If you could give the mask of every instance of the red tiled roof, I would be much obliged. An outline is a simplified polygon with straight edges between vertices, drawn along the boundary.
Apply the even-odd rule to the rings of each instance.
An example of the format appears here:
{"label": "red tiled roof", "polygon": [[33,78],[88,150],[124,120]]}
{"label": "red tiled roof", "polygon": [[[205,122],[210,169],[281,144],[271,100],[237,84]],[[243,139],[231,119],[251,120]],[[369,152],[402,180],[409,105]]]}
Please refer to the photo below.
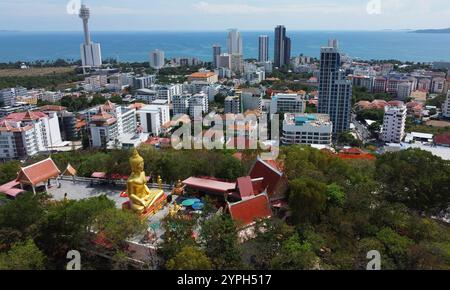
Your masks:
{"label": "red tiled roof", "polygon": [[353,148],[347,149],[342,150],[341,153],[346,154],[348,154],[359,155],[364,153],[361,149],[354,147]]}
{"label": "red tiled roof", "polygon": [[0,193],[3,193],[9,196],[14,198],[18,196],[21,192],[22,193],[26,191],[19,188],[15,188],[20,184],[16,179],[5,184],[0,186]]}
{"label": "red tiled roof", "polygon": [[269,194],[275,193],[274,192],[283,175],[277,168],[272,166],[263,160],[258,158],[257,162],[255,164],[250,173],[250,177],[253,179],[264,178],[263,183],[265,188],[267,188]]}
{"label": "red tiled roof", "polygon": [[21,121],[25,121],[38,120],[38,119],[47,117],[47,115],[41,112],[34,112],[28,111],[26,112],[12,113],[5,118],[5,120],[11,120],[19,122]]}
{"label": "red tiled roof", "polygon": [[219,193],[226,193],[232,191],[236,188],[236,184],[234,183],[223,182],[204,178],[201,178],[191,177],[182,182],[186,186],[202,190],[211,191]]}
{"label": "red tiled roof", "polygon": [[439,135],[435,135],[434,139],[436,144],[441,145],[443,145],[450,146],[450,134],[441,134]]}
{"label": "red tiled roof", "polygon": [[238,188],[242,199],[250,197],[254,195],[254,191],[251,177],[247,176],[248,177],[242,177],[238,178],[237,183]]}
{"label": "red tiled roof", "polygon": [[272,216],[272,213],[267,195],[263,194],[232,204],[228,204],[228,208],[232,219],[244,226],[250,225],[259,219],[268,218]]}
{"label": "red tiled roof", "polygon": [[17,181],[27,184],[34,185],[44,182],[51,178],[55,178],[59,176],[61,172],[51,158],[49,158],[42,161],[36,163],[27,167],[21,169],[18,176]]}

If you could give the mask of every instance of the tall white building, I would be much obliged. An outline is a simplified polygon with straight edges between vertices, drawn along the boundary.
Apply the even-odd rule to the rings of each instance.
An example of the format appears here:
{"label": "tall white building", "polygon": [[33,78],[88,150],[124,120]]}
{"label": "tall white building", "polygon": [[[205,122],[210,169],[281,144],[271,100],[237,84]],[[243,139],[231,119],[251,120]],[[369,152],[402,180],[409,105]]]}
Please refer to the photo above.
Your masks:
{"label": "tall white building", "polygon": [[386,106],[382,131],[382,136],[381,134],[382,141],[389,143],[401,143],[405,135],[405,129],[407,114],[407,107],[402,103],[398,106]]}
{"label": "tall white building", "polygon": [[169,105],[166,101],[158,100],[142,108],[137,112],[139,116],[140,123],[141,129],[142,127],[144,133],[148,133],[158,136],[161,132],[161,127],[165,124],[170,121],[170,112]]}
{"label": "tall white building", "polygon": [[304,113],[306,108],[306,102],[303,96],[296,94],[278,94],[273,96],[271,101],[270,110],[271,115],[278,113]]}
{"label": "tall white building", "polygon": [[150,53],[150,66],[155,69],[160,69],[164,67],[165,63],[165,52],[157,49]]}
{"label": "tall white building", "polygon": [[208,96],[204,93],[200,93],[192,96],[189,100],[189,115],[193,118],[201,118],[203,114],[204,114],[208,113],[209,109]]}
{"label": "tall white building", "polygon": [[241,34],[237,29],[232,29],[230,30],[229,30],[227,42],[228,48],[228,53],[232,55],[234,54],[243,56],[243,42]]}
{"label": "tall white building", "polygon": [[119,137],[125,134],[135,134],[137,127],[136,109],[118,106],[108,100],[105,104],[91,109],[85,112],[86,121],[89,122],[89,126],[91,138],[91,143],[92,147],[96,148],[103,147],[101,148],[109,147],[113,144],[119,141]]}
{"label": "tall white building", "polygon": [[447,97],[445,103],[443,104],[442,111],[443,117],[448,118],[450,118],[450,91],[447,92]]}
{"label": "tall white building", "polygon": [[47,114],[40,112],[26,111],[28,112],[14,113],[9,115],[0,122],[0,160],[23,159],[29,156],[32,156],[41,152],[46,152],[52,150],[52,148],[62,145],[62,140],[58,117],[54,112]]}
{"label": "tall white building", "polygon": [[81,44],[81,58],[83,67],[101,67],[102,63],[101,49],[100,44],[92,42],[90,35],[88,22],[90,17],[90,11],[88,7],[84,5],[82,5],[80,10],[79,17],[83,20],[84,36],[85,41],[84,44]]}
{"label": "tall white building", "polygon": [[329,116],[325,114],[294,114],[286,113],[283,121],[282,144],[286,145],[305,144],[325,145],[329,146],[332,144],[333,126]]}

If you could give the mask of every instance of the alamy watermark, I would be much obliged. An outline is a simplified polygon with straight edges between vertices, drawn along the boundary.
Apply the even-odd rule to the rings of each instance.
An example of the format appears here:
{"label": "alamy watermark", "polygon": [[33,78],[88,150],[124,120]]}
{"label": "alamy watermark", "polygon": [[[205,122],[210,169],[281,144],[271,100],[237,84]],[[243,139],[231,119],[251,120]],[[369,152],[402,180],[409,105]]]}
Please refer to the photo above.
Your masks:
{"label": "alamy watermark", "polygon": [[367,13],[370,15],[378,15],[382,13],[382,1],[380,0],[370,0],[367,5],[366,8]]}
{"label": "alamy watermark", "polygon": [[171,143],[173,148],[177,150],[199,150],[203,149],[212,150],[231,150],[235,149],[242,150],[248,149],[253,150],[261,150],[260,158],[267,160],[277,160],[279,153],[280,142],[279,121],[279,115],[276,114],[272,115],[270,123],[266,114],[259,116],[252,114],[242,115],[244,114],[227,114],[224,116],[212,113],[202,118],[202,108],[194,108],[194,114],[193,118],[186,122],[186,115],[179,115],[174,117],[173,122],[177,128],[171,137]]}
{"label": "alamy watermark", "polygon": [[81,255],[79,251],[75,250],[72,250],[67,253],[66,258],[70,260],[69,261],[66,266],[66,270],[70,271],[77,270],[77,271],[81,270]]}

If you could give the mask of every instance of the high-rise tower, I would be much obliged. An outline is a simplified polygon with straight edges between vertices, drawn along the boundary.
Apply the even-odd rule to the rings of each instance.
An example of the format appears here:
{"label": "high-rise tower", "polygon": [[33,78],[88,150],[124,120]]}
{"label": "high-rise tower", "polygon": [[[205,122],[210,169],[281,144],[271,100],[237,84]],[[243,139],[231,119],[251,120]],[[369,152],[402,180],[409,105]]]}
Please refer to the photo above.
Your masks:
{"label": "high-rise tower", "polygon": [[87,6],[83,4],[80,9],[79,16],[83,21],[84,37],[85,41],[84,44],[81,44],[81,51],[82,67],[99,67],[102,65],[101,52],[101,48],[99,43],[92,43],[89,30],[89,24],[88,26],[90,15],[90,10]]}
{"label": "high-rise tower", "polygon": [[319,88],[318,113],[328,114],[333,124],[333,133],[335,136],[341,133],[348,131],[350,128],[352,89],[352,82],[346,79],[345,71],[341,67],[341,54],[338,48],[337,40],[329,43],[330,47],[322,47],[321,50]]}
{"label": "high-rise tower", "polygon": [[291,56],[291,42],[290,38],[286,36],[286,29],[284,26],[280,25],[275,28],[274,56],[274,66],[280,68],[284,66],[289,65]]}
{"label": "high-rise tower", "polygon": [[261,62],[267,62],[269,59],[269,37],[266,35],[262,35],[260,36],[259,37],[259,55],[258,60]]}

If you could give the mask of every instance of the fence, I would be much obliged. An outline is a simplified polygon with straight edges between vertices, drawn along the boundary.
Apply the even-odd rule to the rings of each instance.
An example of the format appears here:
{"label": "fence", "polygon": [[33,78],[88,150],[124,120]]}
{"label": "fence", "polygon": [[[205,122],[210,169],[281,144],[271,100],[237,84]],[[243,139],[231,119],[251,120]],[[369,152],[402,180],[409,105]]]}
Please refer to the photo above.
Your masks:
{"label": "fence", "polygon": [[[103,185],[105,184],[119,186],[124,186],[128,185],[126,180],[112,180],[95,178],[79,177],[63,176],[61,176],[57,179],[67,181],[71,181],[85,183],[89,183],[95,185]],[[166,184],[162,184],[162,189],[166,191],[170,191],[173,190],[174,186],[172,185]],[[147,186],[151,188],[159,188],[159,184],[155,183],[148,183]]]}

